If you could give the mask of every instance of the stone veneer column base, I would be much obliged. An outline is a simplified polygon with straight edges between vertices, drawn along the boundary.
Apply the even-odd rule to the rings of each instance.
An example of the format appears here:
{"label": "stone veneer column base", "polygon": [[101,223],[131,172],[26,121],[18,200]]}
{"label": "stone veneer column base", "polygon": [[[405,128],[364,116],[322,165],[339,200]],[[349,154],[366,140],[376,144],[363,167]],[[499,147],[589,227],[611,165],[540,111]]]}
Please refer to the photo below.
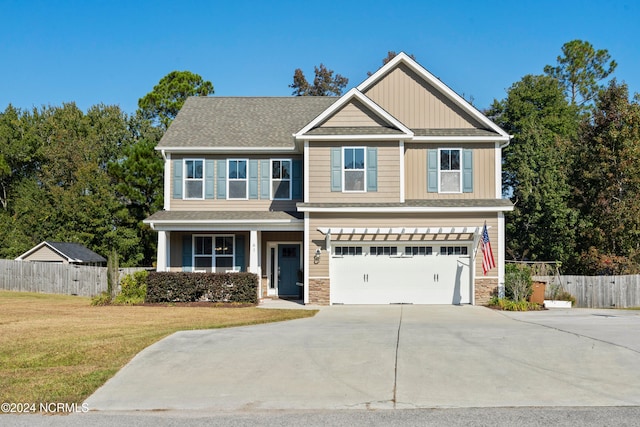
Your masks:
{"label": "stone veneer column base", "polygon": [[475,305],[486,305],[490,299],[498,294],[498,278],[475,278]]}
{"label": "stone veneer column base", "polygon": [[309,279],[309,304],[318,305],[330,305],[330,278],[325,279]]}

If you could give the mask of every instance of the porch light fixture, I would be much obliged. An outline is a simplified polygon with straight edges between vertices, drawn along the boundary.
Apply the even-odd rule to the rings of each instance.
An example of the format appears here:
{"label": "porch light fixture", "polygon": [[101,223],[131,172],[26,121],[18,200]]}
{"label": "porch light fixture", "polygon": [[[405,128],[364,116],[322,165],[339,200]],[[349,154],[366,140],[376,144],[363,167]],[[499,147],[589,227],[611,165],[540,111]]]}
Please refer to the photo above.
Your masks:
{"label": "porch light fixture", "polygon": [[320,260],[321,253],[321,249],[319,248],[317,248],[314,257],[314,264],[318,264]]}

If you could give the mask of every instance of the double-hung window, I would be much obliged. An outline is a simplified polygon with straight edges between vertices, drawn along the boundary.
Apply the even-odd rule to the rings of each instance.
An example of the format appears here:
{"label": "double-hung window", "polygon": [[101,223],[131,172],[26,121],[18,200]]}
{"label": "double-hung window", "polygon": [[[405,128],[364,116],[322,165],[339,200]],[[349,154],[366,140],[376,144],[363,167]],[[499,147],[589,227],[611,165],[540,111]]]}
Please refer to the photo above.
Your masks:
{"label": "double-hung window", "polygon": [[215,236],[215,272],[223,272],[227,270],[233,268],[234,256],[234,236]]}
{"label": "double-hung window", "polygon": [[366,180],[365,148],[361,147],[345,147],[343,153],[343,182],[344,184],[343,191],[350,192],[364,192],[366,188],[365,178]]}
{"label": "double-hung window", "polygon": [[194,236],[194,242],[193,240],[194,248],[194,267],[195,271],[203,271],[207,272],[211,271],[212,263],[213,259],[212,240],[211,236]]}
{"label": "double-hung window", "polygon": [[184,159],[184,166],[185,171],[184,180],[184,193],[186,199],[203,199],[204,181],[204,160],[188,159]]}
{"label": "double-hung window", "polygon": [[193,244],[194,270],[198,272],[224,272],[233,268],[234,264],[235,249],[235,241],[233,235],[195,235],[193,238]]}
{"label": "double-hung window", "polygon": [[248,160],[228,159],[228,178],[227,182],[228,188],[228,199],[247,199],[248,189],[247,168]]}
{"label": "double-hung window", "polygon": [[461,149],[439,149],[439,172],[440,192],[445,193],[460,193],[462,188],[461,152]]}
{"label": "double-hung window", "polygon": [[274,200],[290,200],[292,196],[291,195],[292,187],[291,182],[292,164],[291,160],[271,160],[271,198]]}

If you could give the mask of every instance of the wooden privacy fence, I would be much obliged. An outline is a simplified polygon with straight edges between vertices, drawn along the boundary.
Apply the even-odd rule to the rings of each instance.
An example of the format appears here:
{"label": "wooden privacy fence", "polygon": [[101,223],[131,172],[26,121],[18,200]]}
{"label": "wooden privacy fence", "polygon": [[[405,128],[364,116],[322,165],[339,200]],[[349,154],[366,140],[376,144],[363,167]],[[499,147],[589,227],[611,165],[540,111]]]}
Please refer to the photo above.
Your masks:
{"label": "wooden privacy fence", "polygon": [[591,308],[617,308],[640,307],[640,275],[600,276],[574,276],[560,275],[562,276],[548,277],[547,295],[551,284],[559,280],[561,287],[576,298],[576,307]]}
{"label": "wooden privacy fence", "polygon": [[[107,267],[100,267],[80,266],[56,263],[15,261],[0,259],[0,289],[5,290],[44,293],[75,295],[90,297],[107,290]],[[145,268],[123,268],[118,271],[121,278],[136,271],[145,270]]]}
{"label": "wooden privacy fence", "polygon": [[72,295],[93,296],[107,290],[107,271],[105,267],[76,266],[67,264],[5,260],[0,260],[0,289],[7,290]]}

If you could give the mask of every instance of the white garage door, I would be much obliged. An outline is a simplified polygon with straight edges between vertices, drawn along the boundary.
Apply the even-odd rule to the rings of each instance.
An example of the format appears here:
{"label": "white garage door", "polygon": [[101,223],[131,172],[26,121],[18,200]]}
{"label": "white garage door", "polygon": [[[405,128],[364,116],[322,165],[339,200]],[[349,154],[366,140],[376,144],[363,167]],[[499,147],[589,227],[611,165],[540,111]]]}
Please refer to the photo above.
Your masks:
{"label": "white garage door", "polygon": [[401,303],[424,304],[460,304],[471,303],[470,264],[470,246],[443,246],[387,245],[365,246],[335,244],[332,248],[330,271],[331,281],[331,302],[335,304],[388,304]]}

